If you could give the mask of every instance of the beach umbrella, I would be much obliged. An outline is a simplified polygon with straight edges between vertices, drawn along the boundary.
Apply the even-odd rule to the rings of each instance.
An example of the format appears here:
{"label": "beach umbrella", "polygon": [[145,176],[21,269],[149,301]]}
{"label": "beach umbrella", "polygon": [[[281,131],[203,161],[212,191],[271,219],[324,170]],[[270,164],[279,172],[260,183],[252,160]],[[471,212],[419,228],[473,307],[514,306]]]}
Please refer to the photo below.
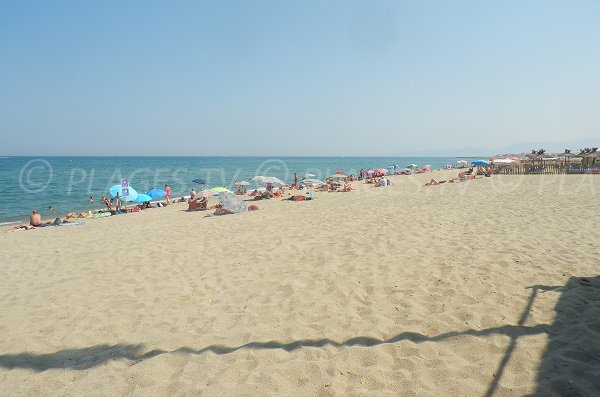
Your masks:
{"label": "beach umbrella", "polygon": [[250,182],[244,181],[238,181],[233,184],[236,186],[246,186],[250,185]]}
{"label": "beach umbrella", "polygon": [[266,184],[268,183],[282,185],[280,186],[286,185],[286,183],[279,179],[275,177],[269,176],[256,176],[251,179],[252,181]]}
{"label": "beach umbrella", "polygon": [[[115,185],[110,188],[109,191],[110,195],[114,198],[117,194],[117,192],[122,200],[122,187],[119,183],[119,185]],[[130,185],[128,188],[129,195],[126,198],[127,201],[133,201],[138,195],[137,191],[132,187]]]}
{"label": "beach umbrella", "polygon": [[306,179],[301,182],[305,185],[324,185],[325,183],[319,180],[315,179]]}
{"label": "beach umbrella", "polygon": [[223,208],[234,214],[247,211],[247,207],[246,202],[237,196],[231,193],[223,192],[218,195],[217,198],[223,206]]}
{"label": "beach umbrella", "polygon": [[471,163],[472,166],[488,166],[489,164],[490,163],[484,160],[476,160]]}
{"label": "beach umbrella", "polygon": [[414,164],[410,164],[406,167],[409,168],[416,168],[417,166],[417,165],[413,163]]}
{"label": "beach umbrella", "polygon": [[192,182],[195,183],[202,185],[205,185],[206,183],[206,181],[205,180],[200,178],[195,178],[197,179],[193,179]]}
{"label": "beach umbrella", "polygon": [[340,168],[340,170],[336,170],[335,173],[338,174],[343,175],[345,173],[343,169],[342,171]]}
{"label": "beach umbrella", "polygon": [[380,168],[378,169],[377,169],[373,172],[378,173],[384,175],[388,174],[387,173],[387,170]]}
{"label": "beach umbrella", "polygon": [[208,190],[211,192],[216,193],[233,193],[230,190],[224,187],[216,187]]}
{"label": "beach umbrella", "polygon": [[305,174],[304,175],[304,179],[308,179],[316,177],[316,175],[315,174],[307,173]]}
{"label": "beach umbrella", "polygon": [[157,199],[166,196],[166,192],[164,190],[160,189],[153,189],[146,192],[146,195],[150,196],[153,199]]}
{"label": "beach umbrella", "polygon": [[203,191],[197,192],[197,196],[203,196],[201,197],[211,196],[215,196],[221,193],[217,192],[215,192],[211,190],[205,190]]}
{"label": "beach umbrella", "polygon": [[333,174],[326,178],[329,179],[343,179],[347,178],[347,176],[342,174]]}
{"label": "beach umbrella", "polygon": [[146,194],[138,194],[135,199],[131,200],[132,201],[137,203],[141,203],[148,202],[152,200],[152,197]]}

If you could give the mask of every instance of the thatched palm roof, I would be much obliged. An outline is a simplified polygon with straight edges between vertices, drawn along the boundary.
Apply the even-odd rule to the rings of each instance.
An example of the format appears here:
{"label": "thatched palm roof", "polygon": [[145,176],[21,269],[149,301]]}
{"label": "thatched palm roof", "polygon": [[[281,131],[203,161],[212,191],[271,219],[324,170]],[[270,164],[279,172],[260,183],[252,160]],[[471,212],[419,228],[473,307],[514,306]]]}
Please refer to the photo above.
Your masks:
{"label": "thatched palm roof", "polygon": [[579,155],[572,153],[561,153],[556,155],[558,157],[571,158],[576,157],[580,157]]}
{"label": "thatched palm roof", "polygon": [[600,157],[600,152],[596,151],[597,152],[592,152],[587,154],[583,154],[579,156],[581,157],[588,158],[596,158]]}

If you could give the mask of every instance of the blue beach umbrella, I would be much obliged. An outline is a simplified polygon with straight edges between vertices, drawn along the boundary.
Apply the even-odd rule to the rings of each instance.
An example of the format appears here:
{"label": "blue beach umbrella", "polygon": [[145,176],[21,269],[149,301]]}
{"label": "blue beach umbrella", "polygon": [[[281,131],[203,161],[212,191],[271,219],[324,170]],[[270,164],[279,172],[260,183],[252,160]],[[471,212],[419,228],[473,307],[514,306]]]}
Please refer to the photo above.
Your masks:
{"label": "blue beach umbrella", "polygon": [[[113,185],[109,190],[110,195],[114,198],[117,194],[118,193],[121,199],[122,193],[122,189],[121,185]],[[137,191],[132,187],[130,187],[132,186],[128,187],[129,194],[126,199],[128,201],[134,201],[138,195]]]}
{"label": "blue beach umbrella", "polygon": [[153,199],[158,199],[163,197],[166,196],[166,191],[165,191],[161,189],[153,189],[146,192],[146,195],[150,196]]}
{"label": "blue beach umbrella", "polygon": [[471,163],[472,166],[488,166],[489,164],[490,163],[484,160],[476,160]]}
{"label": "blue beach umbrella", "polygon": [[247,211],[247,207],[246,202],[234,194],[225,192],[226,193],[220,193],[217,198],[223,206],[223,208],[233,213],[238,213]]}
{"label": "blue beach umbrella", "polygon": [[152,197],[146,194],[138,194],[134,200],[131,201],[138,203],[142,203],[151,201]]}

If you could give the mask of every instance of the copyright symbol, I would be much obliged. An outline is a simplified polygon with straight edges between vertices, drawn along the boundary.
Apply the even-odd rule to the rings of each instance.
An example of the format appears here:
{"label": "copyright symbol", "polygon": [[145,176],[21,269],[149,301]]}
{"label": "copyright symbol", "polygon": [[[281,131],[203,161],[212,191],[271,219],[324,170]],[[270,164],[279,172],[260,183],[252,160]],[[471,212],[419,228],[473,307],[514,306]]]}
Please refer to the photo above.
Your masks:
{"label": "copyright symbol", "polygon": [[289,169],[287,165],[283,160],[277,159],[271,159],[263,162],[258,166],[255,175],[272,176],[274,174],[278,174],[283,175],[283,180],[286,181],[289,176]]}
{"label": "copyright symbol", "polygon": [[19,176],[19,183],[22,190],[27,193],[40,193],[49,186],[53,178],[53,169],[50,163],[43,159],[35,159],[27,162],[21,169]]}

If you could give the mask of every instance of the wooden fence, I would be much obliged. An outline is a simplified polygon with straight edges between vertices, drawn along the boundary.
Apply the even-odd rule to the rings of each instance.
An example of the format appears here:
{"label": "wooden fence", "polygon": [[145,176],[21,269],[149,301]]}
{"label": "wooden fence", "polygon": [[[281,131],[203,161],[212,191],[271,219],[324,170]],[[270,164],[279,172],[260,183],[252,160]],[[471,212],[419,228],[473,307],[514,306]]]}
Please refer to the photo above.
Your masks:
{"label": "wooden fence", "polygon": [[590,168],[584,168],[578,165],[573,164],[555,163],[549,163],[541,164],[517,164],[506,166],[494,167],[493,171],[495,174],[510,175],[544,174],[600,174],[600,168],[596,167]]}

